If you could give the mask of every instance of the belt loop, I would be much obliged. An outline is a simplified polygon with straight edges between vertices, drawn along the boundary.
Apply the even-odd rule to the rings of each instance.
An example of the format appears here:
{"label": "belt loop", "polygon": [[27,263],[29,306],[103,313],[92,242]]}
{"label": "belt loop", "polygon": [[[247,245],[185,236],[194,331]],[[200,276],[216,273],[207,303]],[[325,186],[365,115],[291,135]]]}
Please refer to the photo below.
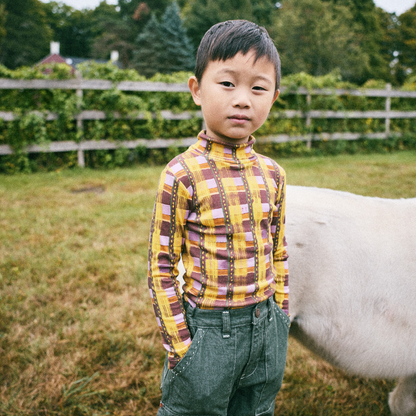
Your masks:
{"label": "belt loop", "polygon": [[272,296],[268,298],[268,320],[271,321],[273,320],[273,316],[272,312],[273,310],[273,306],[274,298],[273,300],[274,295],[272,295]]}
{"label": "belt loop", "polygon": [[222,312],[222,320],[223,326],[222,330],[223,338],[229,338],[231,335],[230,315],[230,314],[228,310]]}
{"label": "belt loop", "polygon": [[183,305],[186,313],[186,317],[193,318],[194,312],[195,312],[195,308],[193,308],[191,304],[185,300],[184,295],[182,297],[183,301]]}
{"label": "belt loop", "polygon": [[196,308],[193,308],[190,304],[187,309],[188,309],[187,312],[187,316],[191,318],[192,319],[194,315],[195,309]]}

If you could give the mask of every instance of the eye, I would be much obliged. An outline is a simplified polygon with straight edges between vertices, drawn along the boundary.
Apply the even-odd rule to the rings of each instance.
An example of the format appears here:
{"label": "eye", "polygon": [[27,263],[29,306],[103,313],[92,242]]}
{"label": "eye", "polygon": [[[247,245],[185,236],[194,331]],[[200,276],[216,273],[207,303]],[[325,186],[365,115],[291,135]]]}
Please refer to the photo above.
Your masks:
{"label": "eye", "polygon": [[260,91],[266,91],[266,89],[260,86],[255,86],[254,85],[253,90]]}
{"label": "eye", "polygon": [[231,88],[229,87],[234,87],[234,86],[231,82],[227,81],[222,81],[224,82],[220,82],[220,84],[226,87]]}

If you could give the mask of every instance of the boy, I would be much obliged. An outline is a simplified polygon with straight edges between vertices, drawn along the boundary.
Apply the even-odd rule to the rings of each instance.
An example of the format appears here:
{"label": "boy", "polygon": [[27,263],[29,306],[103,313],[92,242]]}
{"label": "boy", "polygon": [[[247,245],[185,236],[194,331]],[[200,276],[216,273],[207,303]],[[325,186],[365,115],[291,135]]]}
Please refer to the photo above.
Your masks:
{"label": "boy", "polygon": [[[281,385],[285,365],[289,324],[288,311],[288,283],[287,256],[284,240],[285,191],[285,172],[272,160],[256,153],[252,148],[255,141],[251,134],[262,125],[279,93],[280,63],[278,53],[266,30],[250,22],[238,20],[215,24],[205,35],[198,49],[195,75],[189,79],[189,86],[195,103],[201,106],[207,129],[198,135],[198,142],[170,162],[162,173],[155,204],[149,243],[149,287],[164,346],[168,351],[162,376],[162,397],[158,415],[215,415],[226,416],[273,415],[275,399]],[[185,269],[182,299],[177,279],[179,259],[181,255]]]}

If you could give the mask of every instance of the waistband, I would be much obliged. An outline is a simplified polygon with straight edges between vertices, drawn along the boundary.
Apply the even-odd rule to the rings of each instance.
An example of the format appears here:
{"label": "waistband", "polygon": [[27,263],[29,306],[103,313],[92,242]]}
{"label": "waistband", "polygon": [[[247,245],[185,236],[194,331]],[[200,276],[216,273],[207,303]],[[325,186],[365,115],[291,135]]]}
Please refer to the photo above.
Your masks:
{"label": "waistband", "polygon": [[274,297],[272,295],[270,298],[260,303],[246,307],[237,309],[219,310],[210,310],[197,308],[193,308],[188,302],[184,301],[184,304],[188,325],[196,324],[199,328],[222,327],[223,329],[223,337],[225,338],[230,336],[231,327],[253,325],[257,325],[265,319],[272,320],[272,310],[274,301]]}

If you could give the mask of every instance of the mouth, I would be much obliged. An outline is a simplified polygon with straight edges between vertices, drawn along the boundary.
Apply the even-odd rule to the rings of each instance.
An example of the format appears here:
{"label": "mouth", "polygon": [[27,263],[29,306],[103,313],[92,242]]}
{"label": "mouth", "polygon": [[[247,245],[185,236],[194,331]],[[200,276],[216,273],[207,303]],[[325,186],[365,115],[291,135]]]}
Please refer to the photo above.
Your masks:
{"label": "mouth", "polygon": [[245,115],[237,114],[234,115],[230,116],[229,115],[228,119],[235,123],[239,124],[243,124],[251,119]]}

